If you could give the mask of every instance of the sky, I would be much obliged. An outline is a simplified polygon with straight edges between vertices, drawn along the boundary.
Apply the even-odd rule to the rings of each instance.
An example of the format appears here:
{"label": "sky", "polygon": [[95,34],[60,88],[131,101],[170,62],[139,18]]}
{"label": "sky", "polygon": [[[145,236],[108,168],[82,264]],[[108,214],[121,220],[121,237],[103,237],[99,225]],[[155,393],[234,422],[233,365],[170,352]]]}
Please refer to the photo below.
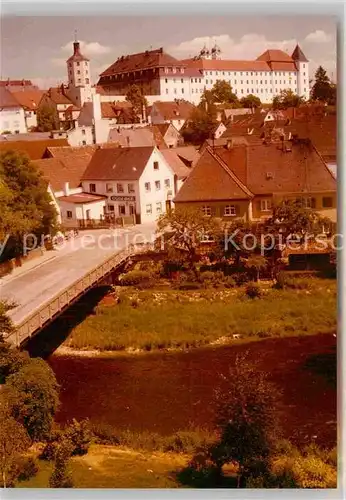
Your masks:
{"label": "sky", "polygon": [[298,42],[310,63],[310,79],[318,66],[322,65],[328,72],[332,79],[336,80],[336,23],[334,18],[326,16],[220,16],[201,15],[167,16],[136,16],[96,17],[58,16],[42,17],[7,16],[1,19],[0,42],[1,40],[0,63],[1,79],[30,79],[43,89],[66,82],[66,59],[71,55],[75,30],[81,45],[82,53],[90,58],[93,83],[97,83],[98,75],[116,60],[120,56],[161,47],[173,57],[184,58],[197,55],[204,44],[212,46],[216,42],[221,49],[223,59],[254,59],[267,49],[280,49],[291,53]]}

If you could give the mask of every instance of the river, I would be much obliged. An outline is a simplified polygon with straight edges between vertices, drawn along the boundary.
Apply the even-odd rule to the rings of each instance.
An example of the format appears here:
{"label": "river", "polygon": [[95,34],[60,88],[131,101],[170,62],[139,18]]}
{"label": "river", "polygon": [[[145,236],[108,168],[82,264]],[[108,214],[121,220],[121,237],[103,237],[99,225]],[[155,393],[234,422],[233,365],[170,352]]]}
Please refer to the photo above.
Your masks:
{"label": "river", "polygon": [[[315,335],[308,337],[296,337],[264,340],[247,344],[198,349],[185,352],[163,352],[140,354],[121,354],[108,357],[97,356],[93,357],[62,355],[57,352],[49,356],[47,360],[54,371],[61,386],[61,408],[58,414],[58,420],[63,423],[74,418],[80,419],[88,417],[94,422],[107,424],[115,428],[126,428],[142,431],[147,430],[163,434],[169,434],[192,426],[213,427],[213,395],[220,373],[226,373],[238,352],[248,349],[250,360],[257,361],[260,369],[268,371],[271,379],[283,392],[281,407],[282,426],[286,437],[301,443],[316,439],[318,443],[334,446],[336,442],[336,394],[335,385],[327,381],[323,375],[316,373],[327,363],[335,363],[336,339],[331,335]],[[307,361],[315,369],[307,369]]]}

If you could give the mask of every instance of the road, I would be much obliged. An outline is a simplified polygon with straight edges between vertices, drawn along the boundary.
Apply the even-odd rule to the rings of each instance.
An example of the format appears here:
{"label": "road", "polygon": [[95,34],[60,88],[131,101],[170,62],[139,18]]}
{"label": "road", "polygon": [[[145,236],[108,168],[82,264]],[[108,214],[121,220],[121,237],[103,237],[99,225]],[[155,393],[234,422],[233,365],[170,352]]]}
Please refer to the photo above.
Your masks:
{"label": "road", "polygon": [[8,313],[15,325],[21,323],[35,310],[50,300],[57,294],[82,277],[112,255],[124,249],[131,243],[153,242],[156,227],[155,223],[138,225],[127,229],[104,230],[81,232],[79,237],[66,243],[58,250],[52,252],[56,256],[32,269],[22,273],[7,281],[3,280],[0,284],[0,298],[15,302],[16,306]]}

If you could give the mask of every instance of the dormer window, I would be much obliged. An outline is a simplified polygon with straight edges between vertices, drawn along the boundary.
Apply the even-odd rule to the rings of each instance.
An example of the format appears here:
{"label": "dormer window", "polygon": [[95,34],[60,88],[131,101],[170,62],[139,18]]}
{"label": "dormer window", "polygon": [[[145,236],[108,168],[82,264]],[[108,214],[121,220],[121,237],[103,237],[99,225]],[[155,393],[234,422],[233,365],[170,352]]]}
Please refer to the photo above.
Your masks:
{"label": "dormer window", "polygon": [[77,62],[77,66],[80,66],[80,62]]}

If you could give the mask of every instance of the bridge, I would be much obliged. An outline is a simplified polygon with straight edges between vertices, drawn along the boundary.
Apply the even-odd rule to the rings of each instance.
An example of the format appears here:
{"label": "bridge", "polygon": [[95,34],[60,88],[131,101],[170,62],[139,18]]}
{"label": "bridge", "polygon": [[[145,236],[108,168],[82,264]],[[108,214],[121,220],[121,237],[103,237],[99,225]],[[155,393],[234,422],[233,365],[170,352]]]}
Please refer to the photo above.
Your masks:
{"label": "bridge", "polygon": [[72,244],[66,249],[59,252],[50,260],[8,281],[4,281],[0,286],[0,298],[14,302],[16,306],[7,313],[15,325],[15,331],[4,338],[14,345],[19,346],[46,326],[89,290],[96,285],[107,282],[114,272],[133,257],[154,249],[153,241],[155,232],[155,224],[137,225],[130,229],[122,229],[90,232],[81,237],[90,241],[82,243],[81,238],[76,238],[75,249]]}

